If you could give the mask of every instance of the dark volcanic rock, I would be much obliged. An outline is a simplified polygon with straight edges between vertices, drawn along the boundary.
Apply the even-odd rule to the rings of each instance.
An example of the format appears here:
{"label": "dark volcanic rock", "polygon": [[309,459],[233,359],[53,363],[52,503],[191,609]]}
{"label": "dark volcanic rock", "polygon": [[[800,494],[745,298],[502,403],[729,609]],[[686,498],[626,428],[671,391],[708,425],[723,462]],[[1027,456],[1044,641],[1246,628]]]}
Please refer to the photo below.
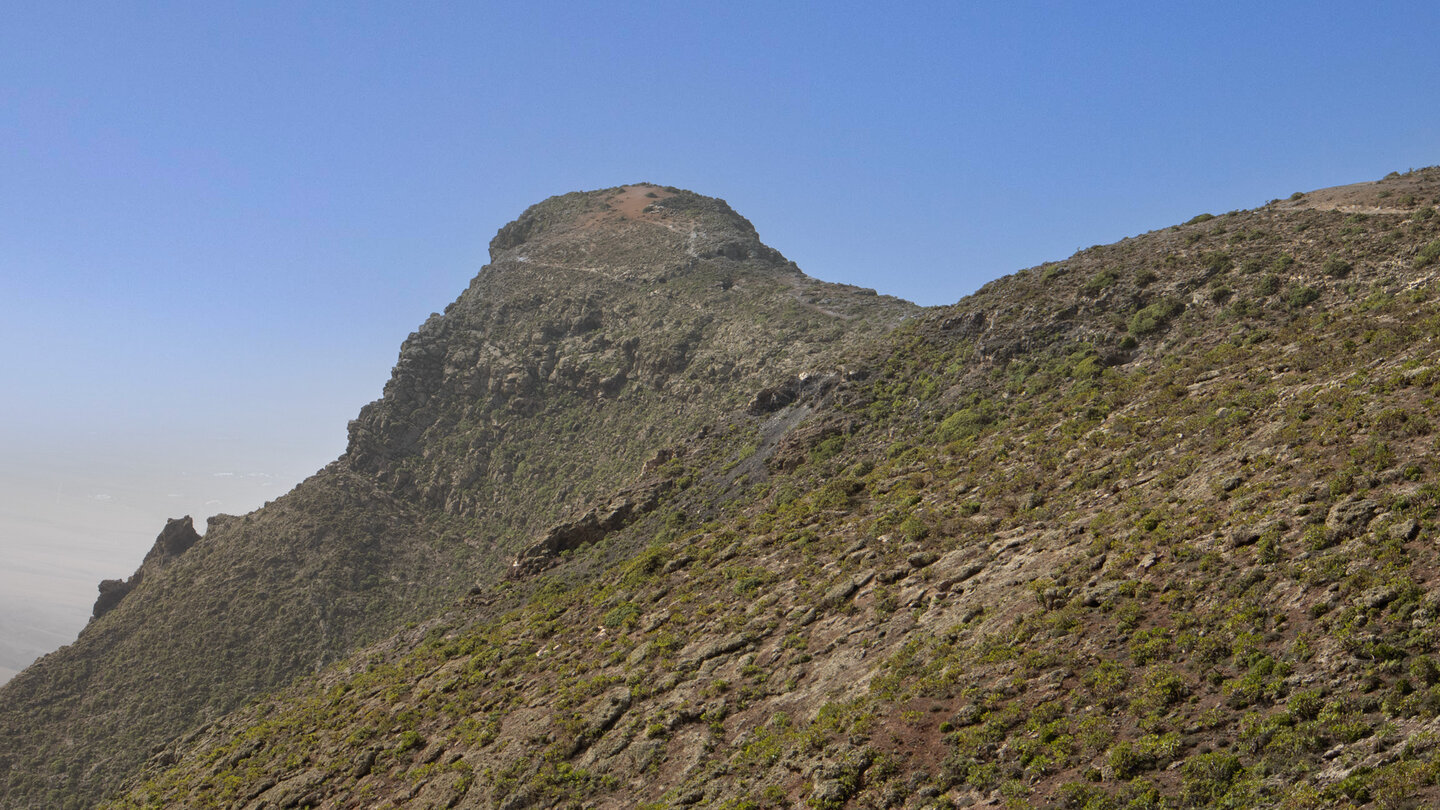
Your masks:
{"label": "dark volcanic rock", "polygon": [[146,563],[152,562],[165,563],[181,555],[201,539],[194,527],[192,517],[187,516],[169,520],[144,559]]}
{"label": "dark volcanic rock", "polygon": [[170,519],[143,560],[141,567],[127,580],[109,579],[99,583],[99,595],[92,609],[92,620],[98,618],[112,610],[144,581],[147,570],[153,572],[163,568],[191,548],[200,538],[194,527],[192,517],[186,516],[182,518]]}
{"label": "dark volcanic rock", "polygon": [[797,399],[799,392],[799,380],[795,379],[780,385],[767,387],[758,392],[747,407],[747,412],[752,415],[763,415],[779,410],[792,403]]}
{"label": "dark volcanic rock", "polygon": [[618,530],[642,515],[654,509],[663,494],[669,490],[671,483],[668,479],[646,483],[621,493],[604,506],[591,509],[579,519],[558,524],[547,531],[544,537],[518,554],[512,563],[509,573],[511,578],[533,575],[554,563],[560,554],[597,542],[610,533]]}
{"label": "dark volcanic rock", "polygon": [[92,609],[92,618],[97,618],[115,608],[125,596],[129,594],[133,587],[132,583],[122,580],[110,579],[101,581],[98,587],[99,595]]}

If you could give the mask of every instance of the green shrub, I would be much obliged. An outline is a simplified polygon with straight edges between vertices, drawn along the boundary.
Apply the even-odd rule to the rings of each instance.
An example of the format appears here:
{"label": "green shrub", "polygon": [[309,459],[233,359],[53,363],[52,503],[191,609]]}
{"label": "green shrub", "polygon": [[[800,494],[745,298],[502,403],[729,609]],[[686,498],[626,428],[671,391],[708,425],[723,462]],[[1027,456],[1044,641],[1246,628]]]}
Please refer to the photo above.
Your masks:
{"label": "green shrub", "polygon": [[1184,303],[1174,298],[1168,297],[1150,304],[1133,314],[1128,323],[1128,330],[1130,334],[1138,336],[1152,333],[1163,327],[1170,319],[1184,311]]}
{"label": "green shrub", "polygon": [[843,435],[834,435],[823,440],[810,450],[810,460],[814,463],[821,463],[837,455],[843,449],[847,438]]}
{"label": "green shrub", "polygon": [[1186,698],[1191,691],[1180,674],[1166,667],[1156,667],[1147,672],[1131,704],[1131,711],[1137,715],[1142,715],[1168,708]]}
{"label": "green shrub", "polygon": [[1322,267],[1323,271],[1330,277],[1338,279],[1342,279],[1348,276],[1353,270],[1353,266],[1349,261],[1337,256],[1331,256],[1327,258]]}
{"label": "green shrub", "polygon": [[1293,285],[1287,292],[1285,298],[1287,305],[1293,309],[1299,309],[1309,305],[1320,298],[1320,291],[1312,287],[1297,285]]}
{"label": "green shrub", "polygon": [[1112,748],[1107,759],[1109,765],[1114,773],[1116,779],[1123,780],[1128,780],[1142,772],[1154,767],[1154,759],[1147,756],[1128,741],[1122,741]]}
{"label": "green shrub", "polygon": [[1212,752],[1197,755],[1187,760],[1182,768],[1182,800],[1185,805],[1194,807],[1213,806],[1228,792],[1234,780],[1244,772],[1244,767],[1235,756],[1222,752]]}
{"label": "green shrub", "polygon": [[1114,271],[1108,270],[1102,270],[1093,275],[1085,284],[1083,290],[1090,295],[1095,295],[1112,285],[1118,279],[1118,275]]}
{"label": "green shrub", "polygon": [[424,738],[417,732],[413,730],[407,730],[401,733],[393,751],[397,753],[402,753],[411,750],[420,748],[424,746],[425,742]]}
{"label": "green shrub", "polygon": [[1323,705],[1319,690],[1302,690],[1292,694],[1287,702],[1287,709],[1294,718],[1303,721],[1313,720],[1318,717]]}
{"label": "green shrub", "polygon": [[1431,656],[1419,656],[1411,660],[1409,670],[1411,677],[1424,686],[1432,686],[1440,682],[1440,668]]}
{"label": "green shrub", "polygon": [[1128,672],[1121,666],[1111,661],[1104,661],[1084,674],[1081,682],[1091,690],[1101,704],[1110,707],[1117,705],[1123,696],[1129,680]]}
{"label": "green shrub", "polygon": [[1232,265],[1232,259],[1229,253],[1221,251],[1214,251],[1203,254],[1201,258],[1202,264],[1209,273],[1221,273],[1229,270]]}
{"label": "green shrub", "polygon": [[1166,765],[1174,758],[1179,748],[1179,735],[1173,732],[1164,735],[1148,734],[1134,741],[1121,741],[1112,748],[1107,760],[1117,779],[1130,780],[1142,772]]}
{"label": "green shrub", "polygon": [[616,628],[634,625],[638,620],[640,613],[639,607],[634,603],[628,601],[616,606],[606,613],[602,620],[603,625],[610,628]]}
{"label": "green shrub", "polygon": [[929,524],[913,515],[904,518],[898,529],[902,536],[908,541],[918,541],[928,536],[930,529]]}
{"label": "green shrub", "polygon": [[942,421],[939,428],[939,437],[941,441],[948,442],[975,436],[994,421],[993,407],[984,402],[959,410],[951,414]]}
{"label": "green shrub", "polygon": [[1422,806],[1416,800],[1416,794],[1425,786],[1435,783],[1435,766],[1433,762],[1399,761],[1381,766],[1374,771],[1369,782],[1369,791],[1379,808],[1408,808]]}
{"label": "green shrub", "polygon": [[1414,265],[1417,269],[1426,267],[1437,262],[1440,258],[1440,240],[1435,240],[1423,247],[1418,253],[1414,261]]}

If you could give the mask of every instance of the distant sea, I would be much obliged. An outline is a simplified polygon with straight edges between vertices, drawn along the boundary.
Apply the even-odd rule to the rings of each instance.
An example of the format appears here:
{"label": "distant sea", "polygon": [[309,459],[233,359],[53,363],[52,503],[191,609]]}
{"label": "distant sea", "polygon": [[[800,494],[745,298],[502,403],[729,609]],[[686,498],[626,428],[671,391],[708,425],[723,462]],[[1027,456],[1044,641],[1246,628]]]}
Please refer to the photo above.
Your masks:
{"label": "distant sea", "polygon": [[0,596],[0,682],[4,682],[39,657],[73,641],[89,619],[101,579],[124,579],[134,572],[168,518],[191,515],[202,534],[207,518],[217,513],[243,514],[288,491],[302,476],[293,474],[285,481],[264,473],[237,471],[193,471],[166,469],[163,462],[144,465],[125,455],[100,458],[61,454],[21,456],[6,452],[0,476]]}

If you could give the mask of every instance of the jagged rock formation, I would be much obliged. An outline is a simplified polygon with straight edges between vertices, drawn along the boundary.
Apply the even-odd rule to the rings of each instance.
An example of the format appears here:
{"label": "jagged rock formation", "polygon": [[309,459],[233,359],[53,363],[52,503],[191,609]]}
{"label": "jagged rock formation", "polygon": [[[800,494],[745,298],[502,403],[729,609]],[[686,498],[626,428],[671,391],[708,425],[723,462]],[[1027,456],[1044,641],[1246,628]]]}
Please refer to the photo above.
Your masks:
{"label": "jagged rock formation", "polygon": [[[434,611],[474,586],[495,584],[549,527],[575,520],[640,480],[643,461],[678,445],[767,386],[798,373],[841,367],[848,352],[918,311],[913,305],[866,290],[814,281],[760,242],[752,226],[721,201],[645,184],[558,197],[533,206],[495,237],[489,263],[457,300],[406,340],[382,399],[366,407],[353,423],[346,455],[264,509],[242,517],[219,517],[198,541],[172,523],[132,580],[103,584],[95,618],[75,643],[43,659],[0,691],[0,806],[57,807],[68,800],[92,801],[117,787],[155,746]],[[628,518],[604,515],[604,531]],[[539,568],[545,555],[524,556]]]}
{"label": "jagged rock formation", "polygon": [[578,519],[564,522],[549,529],[538,542],[522,550],[512,562],[509,575],[516,578],[530,576],[556,563],[560,555],[600,541],[607,535],[616,531],[656,508],[661,498],[671,487],[671,481],[662,479],[643,483],[618,494],[602,508],[591,509]]}
{"label": "jagged rock formation", "polygon": [[97,618],[113,609],[134,588],[133,575],[131,580],[123,580],[113,579],[103,580],[98,586],[99,595],[92,609],[92,619]]}
{"label": "jagged rock formation", "polygon": [[156,573],[199,541],[200,537],[195,530],[190,515],[182,518],[169,520],[142,562],[141,566],[128,580],[104,580],[98,585],[99,594],[92,612],[92,620],[112,610],[132,591],[142,582],[147,572]]}

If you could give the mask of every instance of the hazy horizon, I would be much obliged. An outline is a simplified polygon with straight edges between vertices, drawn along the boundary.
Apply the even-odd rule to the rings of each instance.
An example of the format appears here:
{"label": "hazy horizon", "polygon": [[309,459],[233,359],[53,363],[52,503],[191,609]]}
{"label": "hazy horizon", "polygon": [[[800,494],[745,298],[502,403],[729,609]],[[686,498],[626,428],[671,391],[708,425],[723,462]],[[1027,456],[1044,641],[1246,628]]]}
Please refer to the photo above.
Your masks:
{"label": "hazy horizon", "polygon": [[137,442],[133,436],[85,443],[85,447],[6,447],[7,468],[0,470],[0,553],[7,562],[0,570],[0,683],[41,656],[71,642],[89,620],[100,580],[129,578],[168,519],[191,515],[198,531],[204,533],[207,519],[216,514],[244,514],[276,499],[343,451],[343,429],[328,450],[324,442],[313,442],[303,449],[258,437],[255,445],[244,449],[224,443],[167,447],[164,441]]}

